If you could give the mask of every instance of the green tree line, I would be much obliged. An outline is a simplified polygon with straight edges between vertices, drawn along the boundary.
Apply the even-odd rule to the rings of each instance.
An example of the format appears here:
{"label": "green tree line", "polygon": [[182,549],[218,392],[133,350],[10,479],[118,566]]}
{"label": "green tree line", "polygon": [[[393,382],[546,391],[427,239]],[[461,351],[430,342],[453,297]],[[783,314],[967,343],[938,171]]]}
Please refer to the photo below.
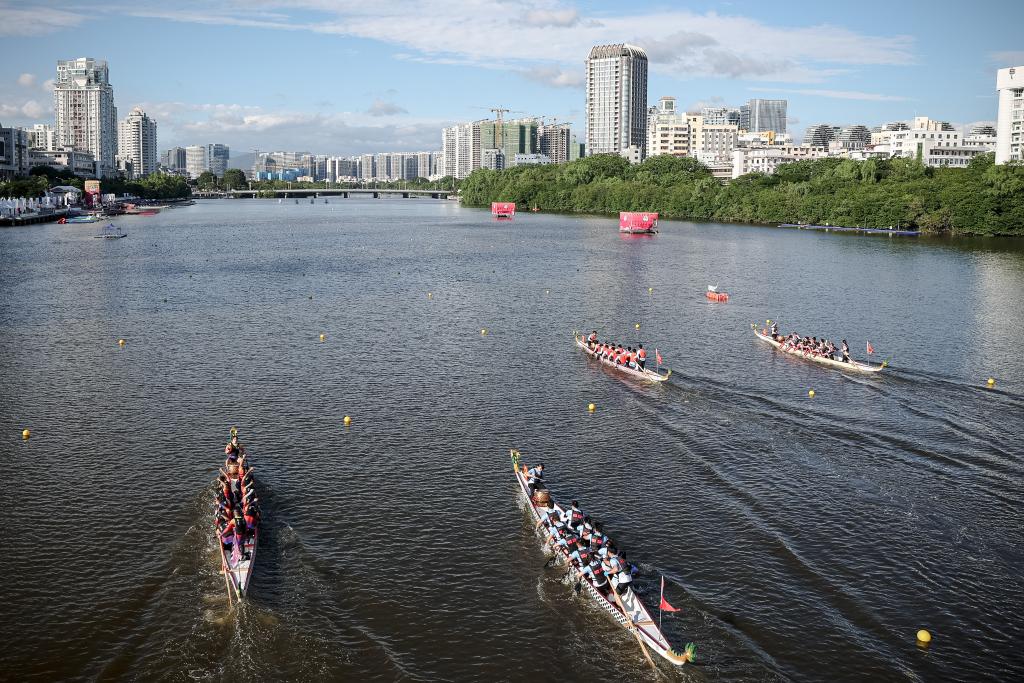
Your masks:
{"label": "green tree line", "polygon": [[774,176],[754,172],[722,185],[703,164],[689,157],[654,156],[635,166],[617,155],[601,154],[565,164],[520,166],[500,171],[476,170],[461,183],[461,201],[468,206],[487,206],[493,201],[515,201],[522,210],[535,207],[548,211],[601,214],[614,214],[620,211],[656,211],[664,218],[765,223],[797,222],[882,228],[897,227],[963,235],[1024,235],[1024,164],[994,165],[994,154],[979,155],[965,168],[931,168],[914,159],[900,158],[860,161],[835,158],[801,161],[780,166]]}
{"label": "green tree line", "polygon": [[[127,194],[149,199],[166,199],[185,198],[191,196],[191,188],[183,177],[156,173],[137,180],[129,181],[119,178],[110,178],[100,179],[101,193]],[[84,186],[83,179],[67,172],[63,172],[48,166],[32,167],[28,176],[16,177],[6,181],[0,181],[0,197],[40,197],[51,187],[60,185],[73,186],[81,190]]]}

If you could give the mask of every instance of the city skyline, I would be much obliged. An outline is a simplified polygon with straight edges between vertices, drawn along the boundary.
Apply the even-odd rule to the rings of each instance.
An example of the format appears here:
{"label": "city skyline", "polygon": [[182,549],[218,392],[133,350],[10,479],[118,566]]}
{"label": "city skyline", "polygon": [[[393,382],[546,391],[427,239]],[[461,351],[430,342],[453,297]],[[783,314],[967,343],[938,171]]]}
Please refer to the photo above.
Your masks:
{"label": "city skyline", "polygon": [[[439,149],[441,127],[489,117],[488,107],[498,106],[573,122],[573,131],[584,136],[584,61],[593,45],[628,41],[646,50],[650,61],[648,106],[663,96],[676,96],[681,110],[720,105],[739,106],[751,98],[787,99],[791,132],[798,138],[813,123],[872,125],[924,115],[961,125],[996,121],[995,69],[1024,63],[1024,54],[1012,31],[1024,11],[1011,3],[973,4],[972,15],[1002,20],[956,23],[956,42],[935,29],[951,16],[935,4],[900,7],[868,2],[856,16],[886,17],[863,29],[837,8],[807,5],[773,12],[754,3],[736,2],[715,13],[709,3],[688,3],[685,10],[636,5],[627,16],[606,2],[581,5],[535,2],[516,4],[517,14],[501,3],[420,3],[385,3],[357,10],[345,3],[269,1],[252,13],[229,1],[212,11],[188,2],[172,13],[153,3],[83,9],[46,3],[0,4],[0,25],[6,25],[0,79],[0,120],[5,126],[53,123],[52,85],[55,61],[88,56],[107,61],[120,111],[139,107],[160,124],[159,148],[223,142],[241,155],[252,149],[305,149],[318,154],[349,155],[386,150]],[[463,18],[469,16],[481,31],[467,31]]]}

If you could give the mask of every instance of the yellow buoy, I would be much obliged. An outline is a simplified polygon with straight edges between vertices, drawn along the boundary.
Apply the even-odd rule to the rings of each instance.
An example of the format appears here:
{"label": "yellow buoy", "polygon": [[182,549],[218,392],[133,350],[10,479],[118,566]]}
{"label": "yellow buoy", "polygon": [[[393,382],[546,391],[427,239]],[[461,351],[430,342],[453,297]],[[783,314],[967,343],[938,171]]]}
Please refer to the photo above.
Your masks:
{"label": "yellow buoy", "polygon": [[320,342],[324,342],[326,338],[326,335],[322,333],[319,336],[319,338]]}
{"label": "yellow buoy", "polygon": [[653,287],[649,287],[648,290],[649,294],[652,294],[653,292]]}
{"label": "yellow buoy", "polygon": [[122,338],[118,340],[118,344],[120,347],[124,347],[126,343],[126,340]]}
{"label": "yellow buoy", "polygon": [[930,643],[931,639],[931,635],[929,631],[924,629],[922,629],[917,632],[917,639],[918,643],[922,645],[926,645]]}
{"label": "yellow buoy", "polygon": [[350,416],[346,415],[345,415],[343,419],[343,421],[346,426],[350,425],[352,420]]}
{"label": "yellow buoy", "polygon": [[996,382],[995,379],[990,377],[987,381],[987,385],[990,387],[994,386]]}
{"label": "yellow buoy", "polygon": [[635,325],[635,329],[639,330],[640,328],[640,323],[636,323]]}
{"label": "yellow buoy", "polygon": [[597,409],[594,403],[589,403],[587,408],[589,412],[593,412]]}
{"label": "yellow buoy", "polygon": [[433,295],[432,296],[432,292],[428,292],[427,295],[428,299],[431,299]]}
{"label": "yellow buoy", "polygon": [[487,334],[487,330],[485,329],[481,329],[481,335],[485,335]]}
{"label": "yellow buoy", "polygon": [[816,392],[812,389],[808,391],[808,396],[812,398],[816,395]]}
{"label": "yellow buoy", "polygon": [[22,436],[24,440],[28,440],[30,438],[31,434],[30,430],[26,428],[27,429],[23,429]]}
{"label": "yellow buoy", "polygon": [[545,292],[545,294],[549,294],[549,291],[551,290],[546,289]]}

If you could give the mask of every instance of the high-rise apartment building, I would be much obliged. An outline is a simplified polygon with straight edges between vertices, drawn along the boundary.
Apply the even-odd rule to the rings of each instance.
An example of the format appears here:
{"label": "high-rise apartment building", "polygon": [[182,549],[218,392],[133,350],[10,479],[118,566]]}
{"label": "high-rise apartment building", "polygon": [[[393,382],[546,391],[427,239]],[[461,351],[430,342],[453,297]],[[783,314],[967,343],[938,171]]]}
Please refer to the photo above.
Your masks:
{"label": "high-rise apartment building", "polygon": [[827,147],[830,142],[835,140],[841,128],[830,124],[822,123],[808,127],[804,135],[803,143],[807,145]]}
{"label": "high-rise apartment building", "polygon": [[740,108],[740,117],[739,128],[748,132],[754,132],[773,131],[779,134],[786,133],[787,121],[787,107],[788,101],[783,99],[752,99]]}
{"label": "high-rise apartment building", "polygon": [[740,125],[740,109],[728,107],[704,107],[700,112],[703,122],[709,125]]}
{"label": "high-rise apartment building", "polygon": [[[836,138],[836,141],[845,149],[862,149],[871,143],[871,131],[865,125],[855,125],[842,128]],[[804,143],[809,143],[806,139]]]}
{"label": "high-rise apartment building", "polygon": [[27,130],[29,138],[29,144],[32,149],[41,150],[52,151],[57,148],[56,139],[56,132],[54,127],[46,124],[34,124],[31,130]]}
{"label": "high-rise apartment building", "polygon": [[586,148],[585,143],[578,141],[576,134],[572,134],[569,149],[569,154],[568,161],[575,161],[586,156]]}
{"label": "high-rise apartment building", "polygon": [[730,158],[739,140],[739,126],[728,124],[707,124],[702,121],[702,117],[691,117],[691,121],[697,119],[691,127],[691,145],[692,155],[705,164],[723,163]]}
{"label": "high-rise apartment building", "polygon": [[61,60],[57,62],[57,76],[54,88],[56,142],[57,146],[92,152],[97,161],[97,175],[106,176],[116,172],[117,141],[118,130],[116,109],[106,61],[83,57],[75,60]]}
{"label": "high-rise apartment building", "polygon": [[643,157],[647,139],[647,85],[648,57],[642,48],[624,44],[594,46],[586,61],[587,155],[606,153],[625,154],[634,158]]}
{"label": "high-rise apartment building", "polygon": [[207,170],[211,171],[217,178],[222,178],[225,174],[230,157],[229,147],[222,144],[215,143],[206,145],[207,165]]}
{"label": "high-rise apartment building", "polygon": [[995,164],[1003,164],[1007,162],[1024,160],[1024,66],[999,69],[997,73],[996,86],[998,93],[998,108],[995,159]]}
{"label": "high-rise apartment building", "polygon": [[440,153],[436,152],[420,152],[416,154],[417,164],[416,177],[432,179],[440,175],[438,168]]}
{"label": "high-rise apartment building", "polygon": [[162,163],[164,167],[171,171],[184,171],[187,169],[186,160],[186,151],[184,147],[174,147],[165,151],[162,157]]}
{"label": "high-rise apartment building", "polygon": [[890,131],[889,143],[891,155],[916,159],[928,166],[966,167],[975,156],[991,150],[981,145],[964,145],[960,138],[960,133],[950,123],[931,119],[922,116],[914,118],[908,129]]}
{"label": "high-rise apartment building", "polygon": [[125,119],[120,122],[118,128],[118,158],[124,162],[130,165],[132,176],[137,178],[146,176],[157,171],[157,122],[147,116],[141,108],[135,107]]}
{"label": "high-rise apartment building", "polygon": [[486,120],[475,122],[479,130],[479,149],[500,149],[507,160],[511,160],[515,154],[533,154],[539,151],[539,125],[537,119],[526,119],[502,120],[501,122],[494,120]]}
{"label": "high-rise apartment building", "polygon": [[676,97],[662,97],[656,107],[650,107],[648,121],[647,156],[667,155],[680,156],[686,156],[690,154],[690,127],[685,113],[678,112],[676,108]]}
{"label": "high-rise apartment building", "polygon": [[18,176],[27,175],[30,169],[30,152],[29,133],[23,129],[15,127],[5,128],[0,124],[0,179],[8,179]]}
{"label": "high-rise apartment building", "polygon": [[550,158],[552,163],[557,164],[565,163],[569,160],[571,132],[569,124],[551,124],[541,126],[538,130],[538,145],[540,153]]}
{"label": "high-rise apartment building", "polygon": [[474,170],[480,168],[481,150],[481,121],[477,122],[459,124],[442,130],[442,140],[444,163],[444,173],[459,179],[465,178]]}
{"label": "high-rise apartment building", "polygon": [[201,145],[192,145],[185,148],[186,165],[185,168],[190,178],[195,179],[199,177],[203,172],[209,170],[206,147]]}

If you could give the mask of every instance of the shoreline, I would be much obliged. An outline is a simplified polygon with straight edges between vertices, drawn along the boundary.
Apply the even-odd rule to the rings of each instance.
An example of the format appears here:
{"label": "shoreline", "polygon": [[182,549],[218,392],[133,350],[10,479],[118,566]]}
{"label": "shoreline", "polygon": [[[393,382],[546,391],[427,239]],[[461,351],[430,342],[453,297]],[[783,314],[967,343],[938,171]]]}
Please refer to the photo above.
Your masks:
{"label": "shoreline", "polygon": [[[768,222],[738,219],[698,217],[675,217],[659,213],[659,221],[669,221],[699,223],[713,223],[727,225],[745,225],[776,228],[795,229],[798,224],[786,222]],[[954,239],[967,238],[994,238],[1016,240],[1024,240],[1024,235],[998,233],[954,232],[950,231],[936,232],[919,230],[917,235],[898,234],[893,230],[893,236],[905,237]],[[810,232],[841,232],[855,234],[884,235],[890,232],[887,228],[861,228],[841,226],[821,226],[820,230],[806,230]],[[536,212],[529,210],[518,212],[524,214],[543,214],[616,219],[617,215],[613,213],[563,211],[540,209]],[[463,207],[486,210],[488,206],[478,206],[459,202]],[[909,232],[901,228],[902,233]]]}

